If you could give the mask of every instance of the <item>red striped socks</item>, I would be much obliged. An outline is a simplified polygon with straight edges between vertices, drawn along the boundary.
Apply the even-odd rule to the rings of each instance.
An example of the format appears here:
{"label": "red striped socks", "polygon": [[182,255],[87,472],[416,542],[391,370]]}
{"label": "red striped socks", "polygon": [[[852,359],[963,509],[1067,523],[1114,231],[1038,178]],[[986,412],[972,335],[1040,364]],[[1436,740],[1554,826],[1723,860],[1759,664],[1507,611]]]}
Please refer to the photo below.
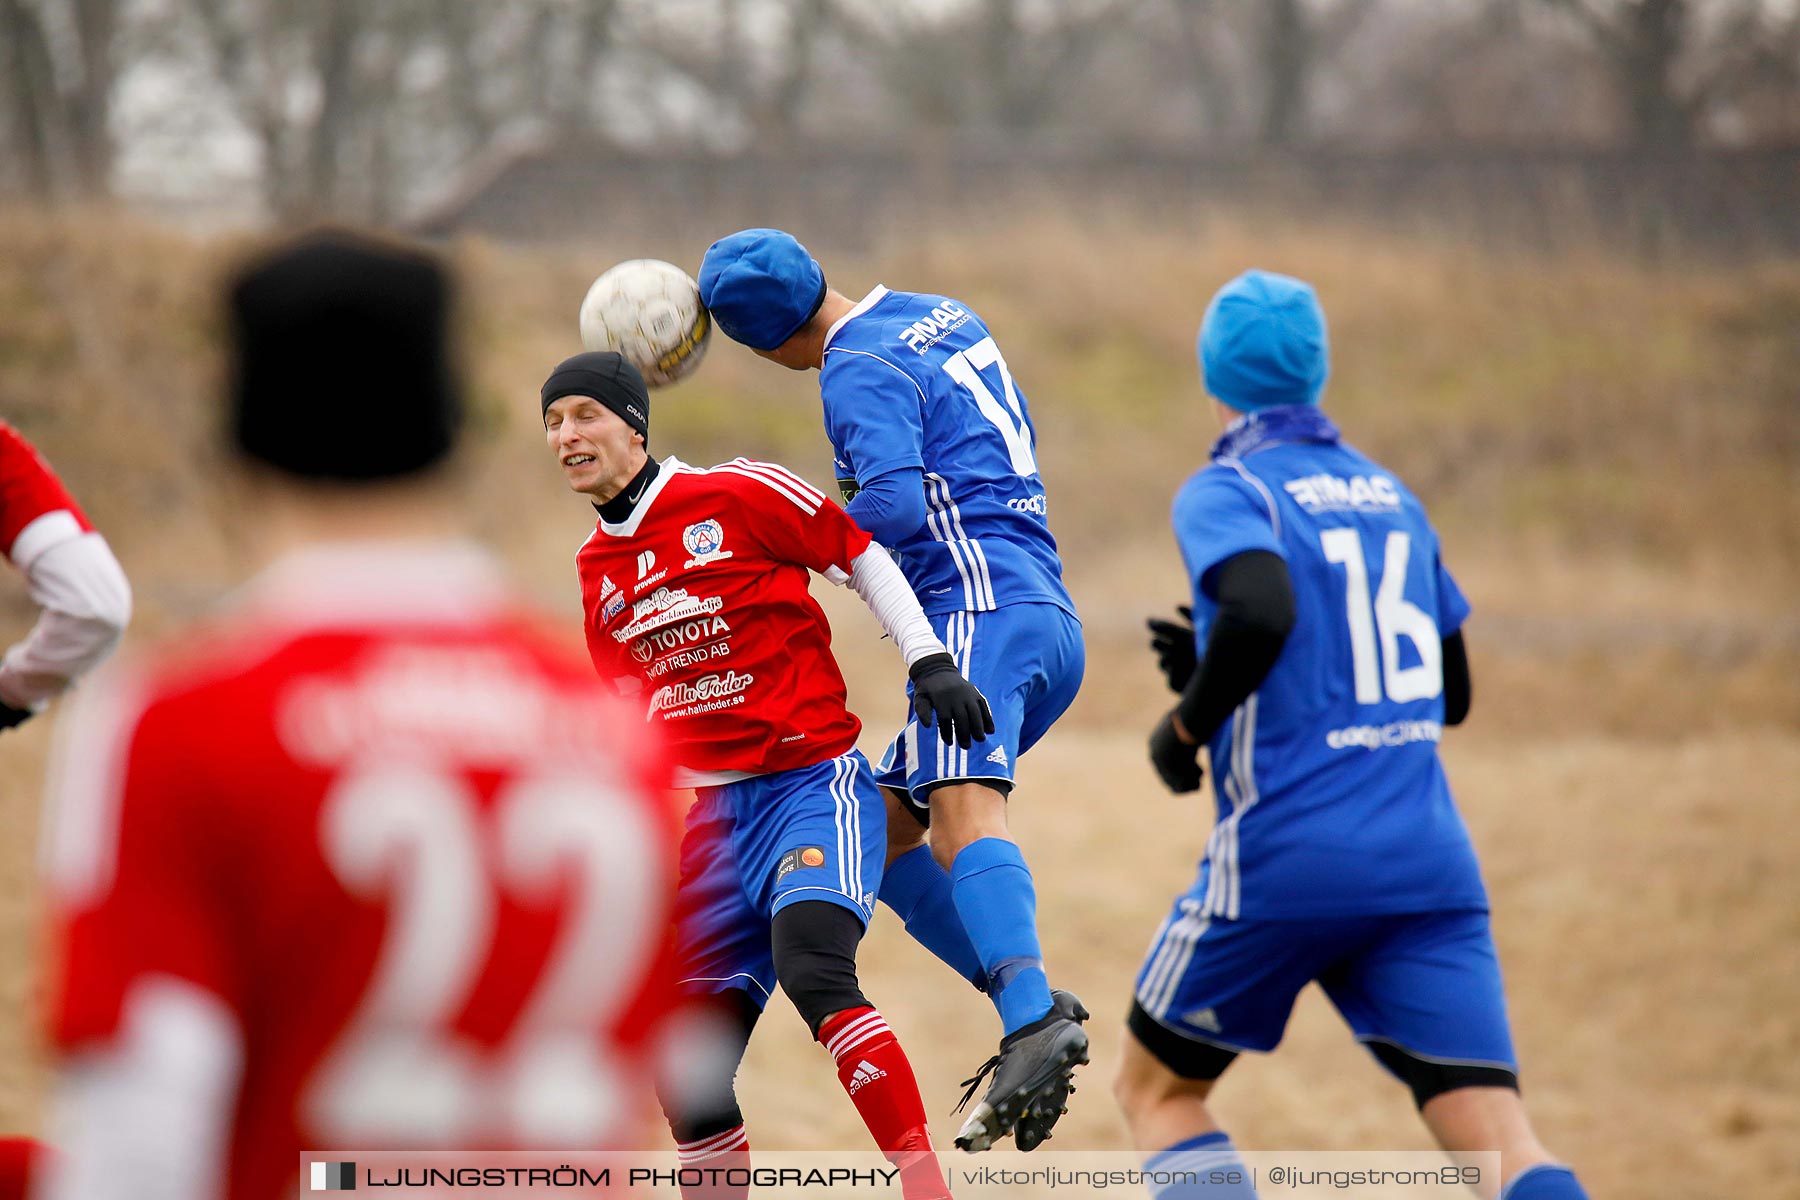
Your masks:
{"label": "red striped socks", "polygon": [[901,1171],[903,1194],[910,1200],[950,1196],[929,1139],[925,1112],[915,1076],[903,1049],[880,1014],[870,1006],[838,1012],[821,1024],[817,1038],[834,1057],[840,1081],[878,1146]]}
{"label": "red striped socks", "polygon": [[727,1178],[726,1171],[743,1171],[750,1166],[750,1147],[745,1126],[741,1123],[730,1129],[703,1139],[677,1144],[680,1168],[703,1168],[708,1170],[707,1181],[696,1186],[682,1185],[683,1200],[745,1200],[749,1193],[748,1175],[743,1175],[741,1184],[732,1184]]}

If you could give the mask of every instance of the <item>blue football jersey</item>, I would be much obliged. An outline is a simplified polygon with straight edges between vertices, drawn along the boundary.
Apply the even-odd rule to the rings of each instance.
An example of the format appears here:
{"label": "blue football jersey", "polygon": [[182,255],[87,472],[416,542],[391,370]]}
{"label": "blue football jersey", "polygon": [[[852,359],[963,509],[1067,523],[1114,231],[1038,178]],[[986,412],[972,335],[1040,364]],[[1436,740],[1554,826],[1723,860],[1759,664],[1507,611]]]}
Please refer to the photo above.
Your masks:
{"label": "blue football jersey", "polygon": [[1454,805],[1437,750],[1444,712],[1441,639],[1461,627],[1470,607],[1441,560],[1438,538],[1421,504],[1391,472],[1339,440],[1329,438],[1265,441],[1237,457],[1221,455],[1187,481],[1173,504],[1173,524],[1193,588],[1196,637],[1202,654],[1217,606],[1201,586],[1208,570],[1240,552],[1266,549],[1283,557],[1296,597],[1296,623],[1277,661],[1260,687],[1217,732],[1208,746],[1219,814],[1195,890],[1210,917],[1276,919],[1486,907],[1486,897],[1467,830]]}
{"label": "blue football jersey", "polygon": [[897,292],[878,286],[829,332],[820,379],[825,429],[835,452],[839,480],[849,498],[859,486],[898,468],[923,469],[927,523],[892,549],[927,614],[989,610],[1024,602],[1051,602],[1074,613],[1047,518],[1046,490],[1037,467],[1035,431],[1025,401],[988,329],[966,305],[942,296]]}

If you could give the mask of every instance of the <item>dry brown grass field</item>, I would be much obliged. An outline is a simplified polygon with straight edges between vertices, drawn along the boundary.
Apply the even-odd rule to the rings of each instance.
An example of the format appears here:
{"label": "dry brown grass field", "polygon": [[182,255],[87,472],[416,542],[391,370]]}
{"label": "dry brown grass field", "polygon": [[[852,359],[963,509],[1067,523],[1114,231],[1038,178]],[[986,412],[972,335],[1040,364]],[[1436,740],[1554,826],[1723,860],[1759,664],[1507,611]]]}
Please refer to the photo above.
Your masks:
{"label": "dry brown grass field", "polygon": [[[954,293],[983,311],[1034,406],[1053,516],[1089,639],[1089,678],[1077,707],[1023,766],[1014,822],[1037,876],[1052,975],[1094,1008],[1095,1054],[1055,1147],[1125,1148],[1106,1088],[1133,973],[1170,896],[1188,881],[1210,825],[1210,802],[1163,793],[1143,758],[1143,735],[1164,701],[1141,631],[1143,616],[1178,602],[1183,586],[1165,523],[1169,497],[1212,438],[1192,369],[1191,336],[1210,290],[1249,264],[1312,278],[1332,318],[1335,367],[1326,402],[1355,442],[1403,474],[1432,508],[1476,614],[1468,628],[1476,683],[1473,715],[1443,746],[1452,782],[1484,859],[1529,1102],[1544,1140],[1579,1165],[1593,1195],[1658,1200],[1800,1194],[1800,605],[1800,266],[1643,268],[1604,259],[1539,261],[1357,231],[1220,223],[1189,231],[1076,230],[1046,219],[977,239],[897,243],[853,260],[825,257],[833,282],[855,295],[874,282]],[[0,213],[0,413],[39,442],[115,545],[138,590],[134,647],[195,616],[257,564],[256,515],[220,463],[211,420],[219,372],[216,281],[246,243],[190,240],[100,215],[64,220]],[[710,230],[691,244],[519,250],[472,242],[450,248],[465,277],[464,331],[475,406],[473,447],[456,469],[456,516],[516,567],[530,594],[575,626],[572,556],[592,517],[561,491],[530,412],[542,374],[574,346],[573,311],[587,280],[617,258],[651,253],[694,267]],[[1278,1052],[1236,1065],[1217,1091],[1218,1108],[1242,1146],[1259,1149],[1406,1149],[1428,1145],[1406,1098],[1348,1038],[1320,995],[1308,991]],[[32,853],[50,720],[0,737],[0,1128],[37,1129],[46,1079],[33,1021],[37,914]],[[829,479],[815,386],[718,339],[697,378],[655,398],[654,450],[703,463],[746,452]],[[906,1041],[940,1126],[965,1075],[991,1051],[992,1009],[914,945],[884,909],[867,942],[865,985]],[[860,1147],[861,1127],[785,1002],[776,1001],[747,1060],[743,1091],[754,1139],[764,1148]],[[853,599],[821,584],[872,751],[898,713],[899,666]],[[20,587],[0,588],[0,639],[18,635],[31,617]]]}

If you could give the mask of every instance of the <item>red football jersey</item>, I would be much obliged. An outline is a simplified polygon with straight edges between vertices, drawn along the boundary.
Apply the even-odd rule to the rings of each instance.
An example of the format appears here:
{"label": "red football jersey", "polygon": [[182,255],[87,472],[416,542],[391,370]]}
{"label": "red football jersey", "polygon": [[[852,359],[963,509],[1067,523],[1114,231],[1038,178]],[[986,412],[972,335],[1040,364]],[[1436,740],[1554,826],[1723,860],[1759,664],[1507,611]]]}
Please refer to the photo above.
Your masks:
{"label": "red football jersey", "polygon": [[514,608],[478,555],[378,544],[305,552],[269,572],[237,616],[118,687],[90,689],[114,717],[75,726],[54,794],[46,861],[61,957],[52,1036],[66,1056],[117,1044],[168,980],[198,986],[228,1008],[242,1034],[243,1076],[228,1139],[231,1200],[293,1195],[302,1149],[610,1147],[636,1143],[649,1108],[646,1059],[670,1007],[677,822],[660,753],[587,666]]}
{"label": "red football jersey", "polygon": [[[54,542],[92,530],[92,525],[35,448],[9,424],[0,420],[0,552],[15,561],[31,557],[30,548],[17,546],[22,532],[39,522],[29,542],[47,537]],[[62,513],[67,516],[40,524],[38,519]]]}
{"label": "red football jersey", "polygon": [[808,591],[811,571],[842,584],[871,540],[835,502],[782,467],[740,458],[711,468],[693,468],[670,457],[627,521],[615,526],[603,520],[578,554],[588,644],[596,669],[627,692],[640,692],[648,722],[661,726],[684,783],[695,784],[723,774],[762,774],[812,765],[850,750],[861,724],[846,708],[844,680],[831,650],[829,622]]}

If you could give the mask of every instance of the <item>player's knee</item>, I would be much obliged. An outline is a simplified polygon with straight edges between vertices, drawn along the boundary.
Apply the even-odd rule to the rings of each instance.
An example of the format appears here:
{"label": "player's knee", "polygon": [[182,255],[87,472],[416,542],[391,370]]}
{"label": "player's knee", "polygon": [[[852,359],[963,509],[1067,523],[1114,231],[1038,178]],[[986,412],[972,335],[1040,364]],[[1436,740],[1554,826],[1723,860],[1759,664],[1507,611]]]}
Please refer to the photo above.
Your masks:
{"label": "player's knee", "polygon": [[1516,1072],[1503,1066],[1472,1063],[1433,1061],[1392,1043],[1371,1041],[1368,1048],[1387,1070],[1403,1082],[1412,1093],[1416,1106],[1422,1111],[1429,1102],[1440,1096],[1466,1088],[1498,1088],[1517,1093],[1519,1086]]}
{"label": "player's knee", "polygon": [[1111,1080],[1111,1090],[1115,1101],[1128,1116],[1135,1114],[1148,1107],[1157,1091],[1154,1080],[1150,1079],[1139,1064],[1129,1059],[1121,1061]]}
{"label": "player's knee", "polygon": [[1192,1096],[1204,1097],[1210,1089],[1211,1081],[1186,1080],[1175,1074],[1146,1053],[1124,1055],[1112,1080],[1112,1089],[1115,1100],[1127,1111],[1153,1107],[1168,1100]]}
{"label": "player's knee", "polygon": [[1128,1118],[1134,1118],[1169,1103],[1204,1103],[1223,1068],[1227,1067],[1236,1054],[1218,1047],[1187,1041],[1156,1027],[1162,1038],[1147,1038],[1139,1029],[1148,1018],[1135,1003],[1118,1069],[1112,1081],[1113,1096]]}
{"label": "player's knee", "polygon": [[680,1145],[691,1145],[719,1135],[744,1124],[744,1117],[734,1097],[728,1103],[704,1111],[672,1110],[667,1101],[663,1101],[663,1110],[673,1138]]}
{"label": "player's knee", "polygon": [[821,1024],[836,1011],[869,1006],[857,980],[855,954],[864,929],[861,920],[846,907],[826,901],[801,901],[777,912],[772,925],[772,943],[775,971],[781,986],[815,1037]]}

